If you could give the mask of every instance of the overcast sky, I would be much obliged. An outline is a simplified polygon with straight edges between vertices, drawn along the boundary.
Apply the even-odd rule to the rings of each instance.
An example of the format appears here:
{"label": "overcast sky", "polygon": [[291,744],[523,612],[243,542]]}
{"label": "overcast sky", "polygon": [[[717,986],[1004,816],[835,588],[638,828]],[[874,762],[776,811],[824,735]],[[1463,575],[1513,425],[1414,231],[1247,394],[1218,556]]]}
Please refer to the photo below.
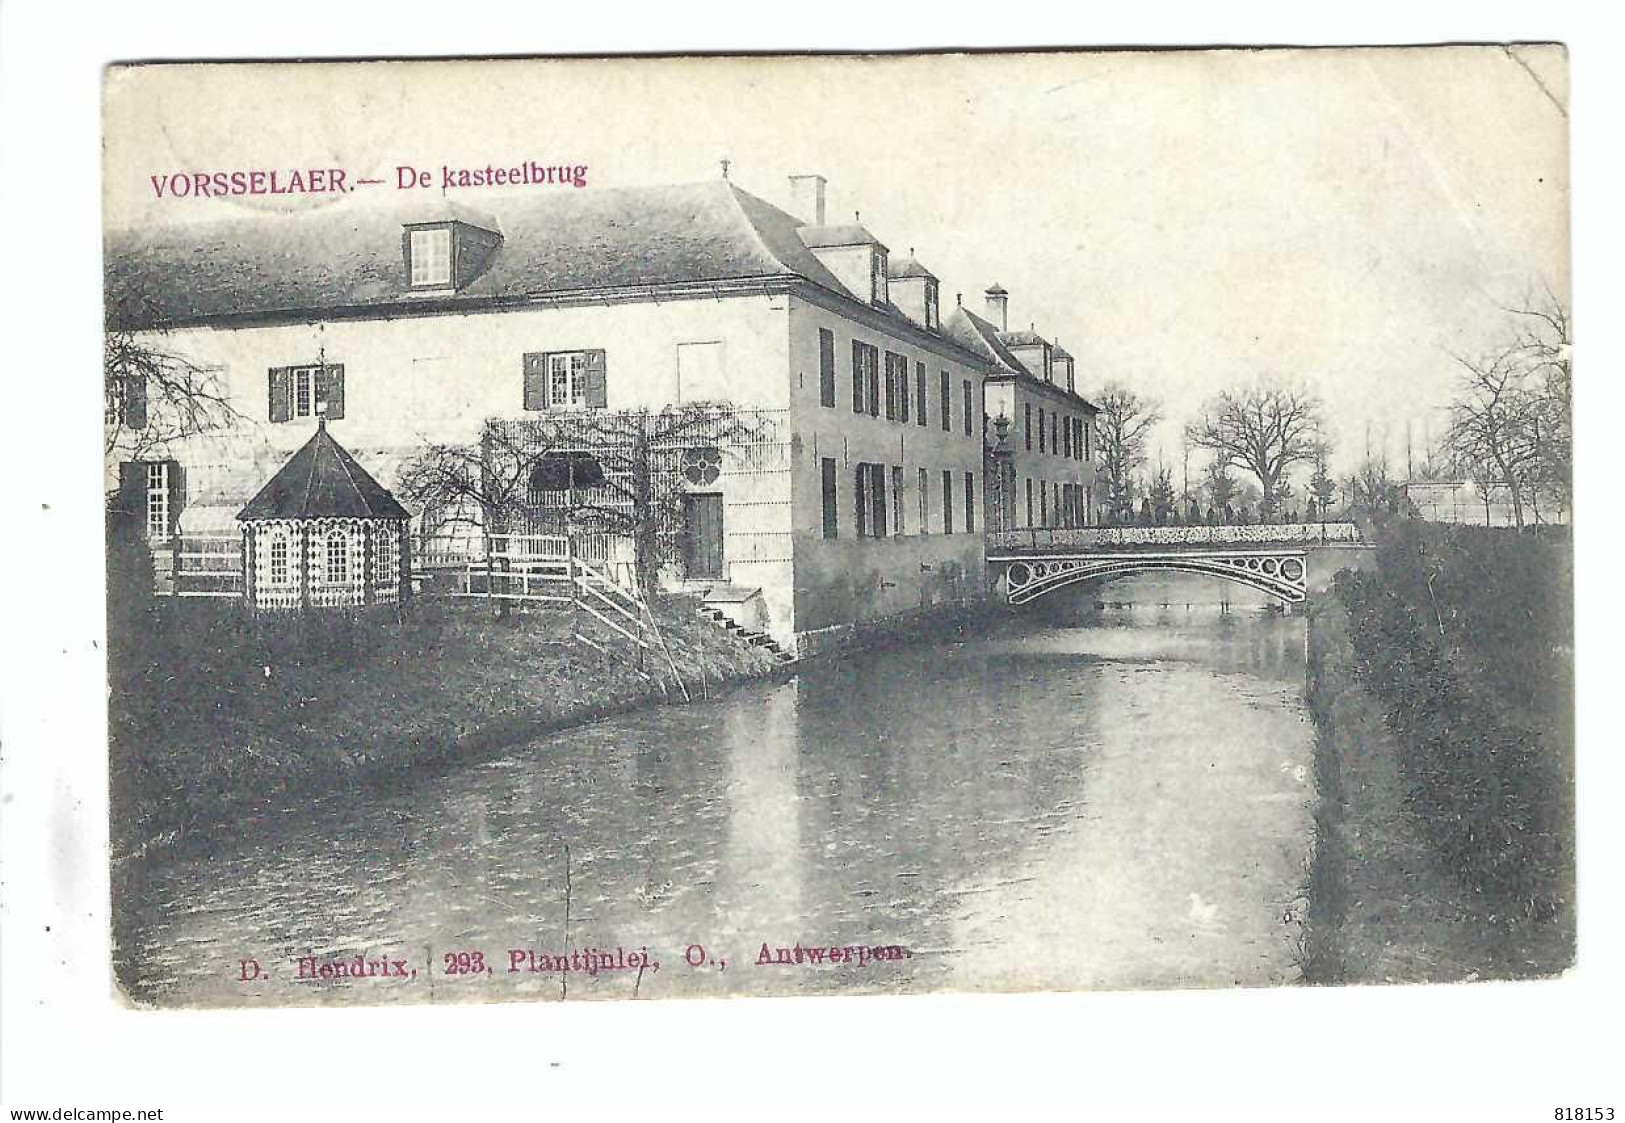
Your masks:
{"label": "overcast sky", "polygon": [[[1180,426],[1213,391],[1261,376],[1303,380],[1322,395],[1345,469],[1384,434],[1402,475],[1408,419],[1419,455],[1426,427],[1437,434],[1453,377],[1449,352],[1482,352],[1506,330],[1501,307],[1547,285],[1567,299],[1567,61],[1558,49],[1445,48],[1380,51],[1122,53],[859,59],[438,63],[144,69],[115,76],[107,103],[105,217],[114,225],[236,217],[264,200],[155,201],[148,176],[171,171],[340,166],[393,181],[395,165],[588,164],[590,188],[716,178],[724,156],[738,185],[788,208],[787,175],[808,171],[828,176],[832,222],[854,213],[897,254],[911,249],[942,279],[945,308],[960,294],[975,311],[992,281],[1010,290],[1012,327],[1031,325],[1075,354],[1084,393],[1115,379],[1163,402],[1168,419],[1156,436],[1178,473]],[[501,193],[469,190],[456,197],[500,212]],[[337,204],[358,207],[394,199],[364,191]]]}

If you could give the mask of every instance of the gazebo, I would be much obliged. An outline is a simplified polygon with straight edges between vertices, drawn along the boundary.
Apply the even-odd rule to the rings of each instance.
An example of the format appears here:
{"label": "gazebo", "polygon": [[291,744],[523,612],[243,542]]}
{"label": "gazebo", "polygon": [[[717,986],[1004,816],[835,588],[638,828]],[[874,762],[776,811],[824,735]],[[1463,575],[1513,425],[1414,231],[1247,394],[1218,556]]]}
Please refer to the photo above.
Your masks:
{"label": "gazebo", "polygon": [[346,608],[402,602],[410,597],[410,513],[329,434],[323,417],[313,438],[300,448],[236,516],[243,526],[244,597],[254,611],[304,610],[311,608]]}

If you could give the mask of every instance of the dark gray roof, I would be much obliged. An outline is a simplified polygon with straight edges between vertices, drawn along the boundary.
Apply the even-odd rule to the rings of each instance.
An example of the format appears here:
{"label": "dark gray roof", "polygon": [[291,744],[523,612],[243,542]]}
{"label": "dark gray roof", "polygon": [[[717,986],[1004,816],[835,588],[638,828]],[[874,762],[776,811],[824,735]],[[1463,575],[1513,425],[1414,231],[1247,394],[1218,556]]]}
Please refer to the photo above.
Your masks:
{"label": "dark gray roof", "polygon": [[1063,348],[1059,342],[1055,342],[1052,346],[1052,359],[1072,359],[1073,357],[1070,353]]}
{"label": "dark gray roof", "polygon": [[988,295],[1008,295],[1008,291],[996,282],[983,292]]}
{"label": "dark gray roof", "polygon": [[1047,341],[1034,330],[1021,330],[1017,331],[1000,333],[1000,339],[1007,346],[1013,348],[1017,347],[1046,345]]}
{"label": "dark gray roof", "polygon": [[[500,209],[503,240],[484,272],[442,303],[486,303],[557,291],[580,291],[797,275],[842,295],[847,291],[798,237],[799,220],[721,179],[697,184],[541,193],[513,198]],[[403,224],[453,217],[444,206],[427,200],[380,206],[336,205],[306,212],[213,224],[111,232],[106,239],[104,269],[110,322],[120,327],[144,327],[157,320],[180,323],[226,316],[357,309],[413,301],[400,244]]]}
{"label": "dark gray roof", "polygon": [[828,248],[868,244],[880,245],[882,249],[886,248],[874,235],[861,225],[855,224],[842,225],[812,226],[803,227],[799,232],[800,238],[810,248]]}
{"label": "dark gray roof", "polygon": [[909,256],[904,258],[891,260],[888,264],[888,278],[893,279],[923,277],[935,280],[936,276],[927,269],[913,257]]}
{"label": "dark gray roof", "polygon": [[989,322],[971,312],[962,306],[958,306],[945,322],[944,326],[948,335],[963,346],[990,361],[997,368],[1001,368],[1007,373],[1027,373],[1025,368],[1003,342],[997,329]]}
{"label": "dark gray roof", "polygon": [[1087,410],[1098,413],[1098,408],[1076,391],[1069,391],[1063,386],[1044,381],[1041,376],[1029,370],[1010,350],[1009,343],[1012,337],[1031,336],[1035,339],[1042,339],[1032,332],[1002,333],[990,322],[959,305],[944,323],[945,332],[957,343],[980,356],[993,367],[993,376],[1018,377],[1078,399]]}
{"label": "dark gray roof", "polygon": [[314,434],[238,513],[238,520],[291,519],[312,519],[325,517],[407,519],[410,513],[343,448],[330,435],[323,420]]}

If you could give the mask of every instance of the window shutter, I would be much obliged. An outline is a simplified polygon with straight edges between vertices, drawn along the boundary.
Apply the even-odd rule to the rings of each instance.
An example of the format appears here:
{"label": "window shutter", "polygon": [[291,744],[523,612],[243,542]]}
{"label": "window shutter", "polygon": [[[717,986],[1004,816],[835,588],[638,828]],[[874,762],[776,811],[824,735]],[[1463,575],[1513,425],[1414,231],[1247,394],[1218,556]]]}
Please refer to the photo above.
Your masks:
{"label": "window shutter", "polygon": [[852,348],[852,404],[853,412],[861,414],[864,410],[865,398],[864,378],[862,358],[862,345],[854,340]]}
{"label": "window shutter", "polygon": [[325,393],[326,417],[330,420],[342,419],[345,415],[344,382],[344,364],[333,364],[325,367],[325,378],[326,382]]}
{"label": "window shutter", "polygon": [[285,422],[290,420],[292,415],[292,386],[291,367],[270,368],[269,375],[269,421],[274,422]]}
{"label": "window shutter", "polygon": [[607,407],[607,377],[606,352],[601,349],[585,351],[585,403],[588,408],[602,409]]}
{"label": "window shutter", "polygon": [[927,426],[927,380],[925,364],[921,362],[916,364],[916,395],[916,421],[919,427]]}
{"label": "window shutter", "polygon": [[523,360],[523,409],[527,411],[541,411],[546,409],[546,353],[524,353]]}
{"label": "window shutter", "polygon": [[118,490],[115,501],[115,509],[120,516],[132,520],[145,515],[146,463],[138,461],[126,461],[119,464],[119,479]]}
{"label": "window shutter", "polygon": [[853,499],[853,526],[859,539],[869,532],[868,508],[869,504],[869,467],[860,463],[851,476],[851,499]]}
{"label": "window shutter", "polygon": [[179,518],[185,502],[184,471],[178,461],[170,460],[166,462],[167,506],[168,520],[166,530],[168,535],[173,536],[178,532]]}
{"label": "window shutter", "polygon": [[820,353],[820,401],[822,406],[834,408],[836,402],[836,380],[834,338],[833,332],[829,329],[819,329]]}
{"label": "window shutter", "polygon": [[138,373],[126,377],[121,391],[125,394],[124,411],[125,426],[131,429],[144,429],[148,424],[147,407],[147,382],[145,373]]}

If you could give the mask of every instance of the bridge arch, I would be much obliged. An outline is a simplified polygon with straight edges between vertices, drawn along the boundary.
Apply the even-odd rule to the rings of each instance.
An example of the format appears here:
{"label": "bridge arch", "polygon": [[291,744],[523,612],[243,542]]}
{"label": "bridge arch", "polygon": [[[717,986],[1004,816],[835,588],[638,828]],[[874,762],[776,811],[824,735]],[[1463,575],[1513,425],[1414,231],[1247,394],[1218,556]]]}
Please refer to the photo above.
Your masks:
{"label": "bridge arch", "polygon": [[1005,563],[1005,585],[1010,604],[1020,605],[1071,585],[1155,571],[1175,571],[1214,577],[1253,588],[1291,603],[1301,603],[1307,598],[1307,552],[1300,551],[1256,551],[1203,554],[1137,554],[1050,556],[1008,559]]}

